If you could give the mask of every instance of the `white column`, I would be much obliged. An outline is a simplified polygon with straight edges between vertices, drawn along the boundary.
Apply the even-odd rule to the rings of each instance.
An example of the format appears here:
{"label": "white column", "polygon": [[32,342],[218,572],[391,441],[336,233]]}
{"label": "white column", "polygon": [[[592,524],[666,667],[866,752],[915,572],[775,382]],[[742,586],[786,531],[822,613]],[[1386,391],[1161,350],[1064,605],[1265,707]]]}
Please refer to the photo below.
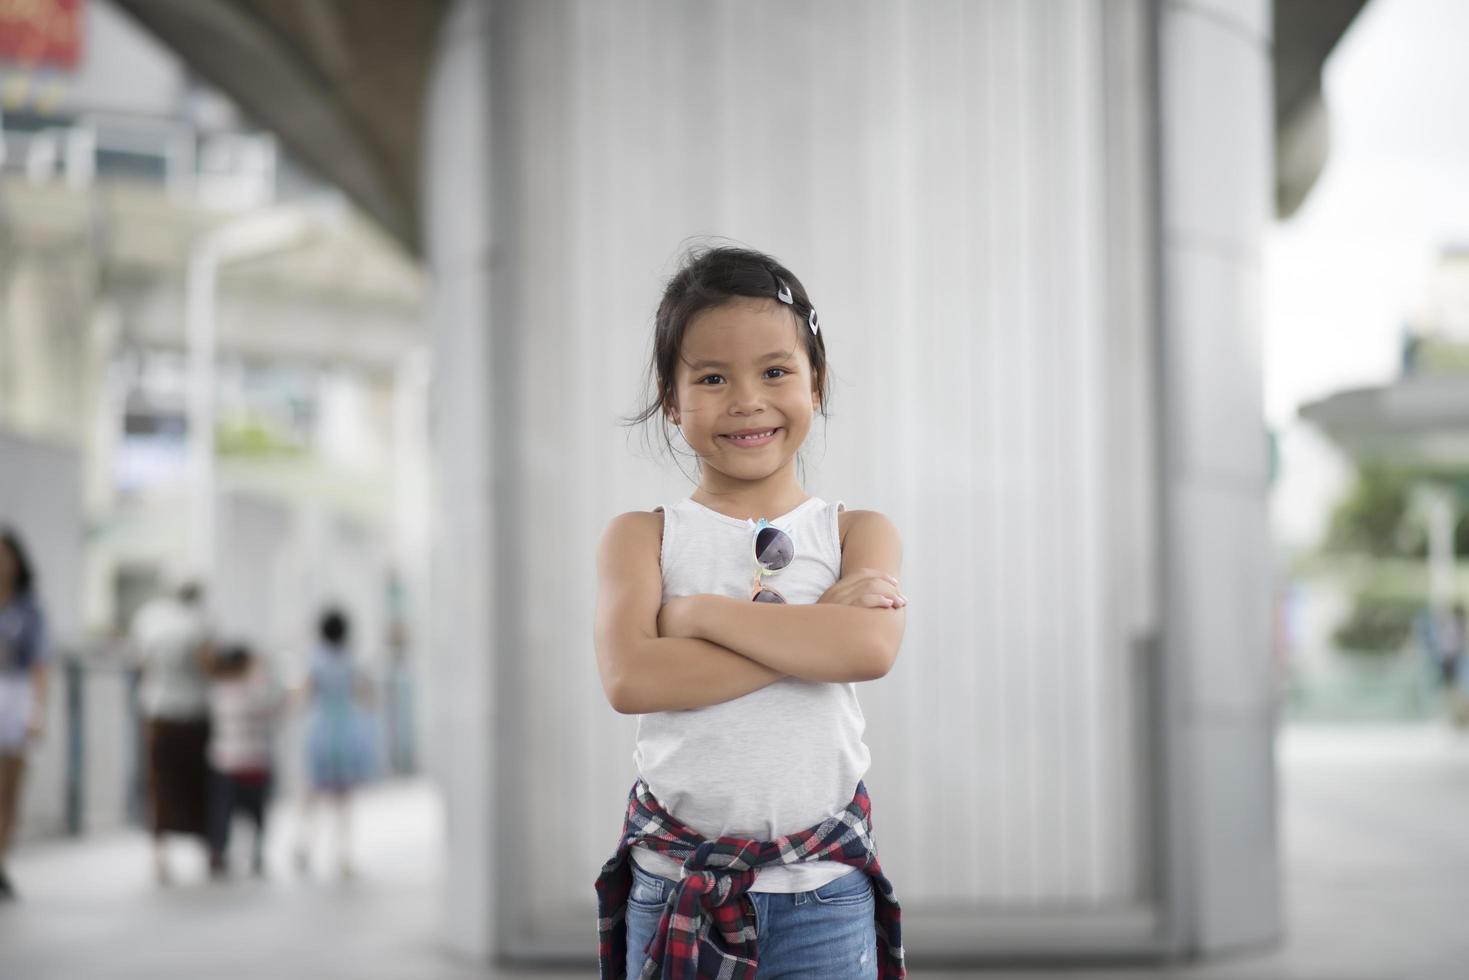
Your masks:
{"label": "white column", "polygon": [[1270,621],[1271,576],[1266,517],[1267,441],[1263,420],[1260,287],[1261,245],[1273,200],[1271,4],[1266,0],[1164,0],[1159,17],[1161,344],[1164,641],[1160,658],[1168,871],[1163,882],[1174,940],[1183,952],[1210,952],[1265,942],[1280,932],[1273,738],[1275,726]]}
{"label": "white column", "polygon": [[492,883],[494,849],[502,836],[494,808],[497,795],[495,671],[504,653],[495,631],[506,627],[495,571],[496,507],[505,508],[491,477],[505,452],[498,442],[504,428],[493,425],[497,327],[490,310],[492,289],[490,192],[497,175],[491,160],[490,5],[480,0],[456,0],[443,21],[426,98],[422,196],[425,219],[424,238],[432,279],[429,319],[433,333],[432,454],[430,593],[432,624],[421,669],[437,693],[427,764],[444,790],[447,819],[445,929],[448,944],[462,954],[482,960],[501,951]]}
{"label": "white column", "polygon": [[[612,513],[673,501],[690,490],[671,464],[645,463],[615,423],[635,405],[659,283],[686,235],[726,234],[787,259],[819,296],[838,375],[830,435],[809,444],[813,493],[889,512],[905,533],[906,579],[931,612],[911,620],[898,670],[863,690],[887,851],[919,933],[949,909],[1000,908],[1002,915],[954,913],[951,950],[976,957],[1035,952],[1077,956],[1155,948],[1153,899],[1139,854],[1159,837],[1131,798],[1152,768],[1131,754],[1131,640],[1165,609],[1171,853],[1167,906],[1180,946],[1218,948],[1271,934],[1276,920],[1257,264],[1269,199],[1269,13],[1222,3],[1162,4],[1162,238],[1100,245],[1147,208],[1117,191],[1136,131],[1118,129],[1099,85],[1134,97],[1132,64],[1110,56],[1153,11],[1063,2],[878,6],[857,17],[815,4],[782,13],[776,33],[732,7],[662,2],[614,10],[598,4],[457,0],[441,33],[427,100],[423,191],[435,330],[432,672],[442,693],[434,763],[448,806],[448,939],[469,955],[589,956],[592,874],[609,851],[631,772],[632,720],[610,714],[597,684],[591,640],[595,540]],[[1153,352],[1122,250],[1161,255],[1163,319],[1165,574],[1150,576],[1155,509],[1133,504],[1151,459],[1151,431],[1125,424],[1156,415],[1134,394]],[[936,812],[951,822],[943,847],[925,829]],[[791,72],[813,50],[823,51],[821,71]],[[929,707],[959,698],[973,710],[934,714]]]}
{"label": "white column", "polygon": [[216,350],[215,308],[218,270],[218,259],[213,247],[201,246],[193,250],[188,261],[186,287],[186,312],[188,355],[188,397],[187,401],[189,498],[189,574],[210,583],[214,580],[215,493],[214,468],[214,381]]}
{"label": "white column", "polygon": [[188,348],[189,516],[189,572],[209,582],[215,578],[215,566],[214,396],[216,347],[216,312],[219,269],[225,264],[297,245],[312,229],[340,221],[340,209],[333,205],[315,205],[309,208],[281,207],[258,211],[209,231],[191,245],[186,272],[186,332]]}

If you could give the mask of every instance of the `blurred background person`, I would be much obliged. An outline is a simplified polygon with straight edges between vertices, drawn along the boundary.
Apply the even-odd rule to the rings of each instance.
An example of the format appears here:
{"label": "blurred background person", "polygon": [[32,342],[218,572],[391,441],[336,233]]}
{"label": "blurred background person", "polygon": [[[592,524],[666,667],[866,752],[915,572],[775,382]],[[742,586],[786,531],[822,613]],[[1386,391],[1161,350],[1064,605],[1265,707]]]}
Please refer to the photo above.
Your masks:
{"label": "blurred background person", "polygon": [[144,717],[149,811],[154,838],[155,870],[159,884],[168,884],[171,878],[166,855],[166,834],[185,834],[207,842],[208,827],[209,772],[206,755],[209,741],[208,677],[211,654],[208,625],[203,606],[203,589],[197,582],[186,582],[175,592],[156,596],[137,611],[130,634],[141,663],[140,707]]}
{"label": "blurred background person", "polygon": [[1465,663],[1466,646],[1469,642],[1466,632],[1466,609],[1462,603],[1455,603],[1447,615],[1441,632],[1439,646],[1440,668],[1447,692],[1451,720],[1457,729],[1469,728],[1469,667]]}
{"label": "blurred background person", "polygon": [[350,626],[346,615],[338,609],[328,609],[319,621],[319,644],[313,652],[301,696],[307,707],[306,748],[309,786],[303,807],[296,851],[297,868],[304,873],[309,871],[315,809],[322,796],[330,800],[336,814],[336,838],[339,874],[347,878],[354,874],[350,843],[352,793],[373,775],[375,751],[372,724],[367,708],[373,696],[371,682],[357,663],[349,645]]}
{"label": "blurred background person", "polygon": [[42,731],[47,689],[45,620],[35,593],[35,583],[29,559],[16,531],[0,528],[0,902],[17,897],[4,865],[17,820],[27,749]]}
{"label": "blurred background person", "polygon": [[210,871],[212,876],[227,875],[231,823],[236,813],[242,813],[253,825],[251,872],[258,876],[264,875],[264,844],[267,812],[273,785],[273,745],[276,726],[283,705],[281,692],[261,659],[243,644],[228,645],[214,660],[209,694],[210,724],[208,755],[211,771],[210,830]]}
{"label": "blurred background person", "polygon": [[1437,651],[1440,672],[1444,686],[1451,690],[1455,689],[1458,675],[1463,669],[1463,660],[1466,642],[1465,627],[1465,608],[1462,603],[1455,603],[1451,610],[1443,617],[1437,639]]}
{"label": "blurred background person", "polygon": [[384,727],[385,767],[394,777],[415,773],[417,765],[414,733],[416,725],[413,701],[415,694],[412,666],[409,660],[407,626],[400,620],[395,620],[389,624],[387,639],[387,659],[381,695],[381,713]]}

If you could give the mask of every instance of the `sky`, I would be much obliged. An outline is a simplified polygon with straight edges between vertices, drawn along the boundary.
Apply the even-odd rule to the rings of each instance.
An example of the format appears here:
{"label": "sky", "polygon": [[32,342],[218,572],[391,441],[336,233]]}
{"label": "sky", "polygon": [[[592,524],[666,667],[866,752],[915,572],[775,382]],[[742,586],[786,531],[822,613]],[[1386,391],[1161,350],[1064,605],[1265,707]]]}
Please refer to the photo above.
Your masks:
{"label": "sky", "polygon": [[1469,34],[1469,0],[1370,0],[1336,48],[1323,70],[1323,88],[1331,125],[1331,146],[1326,166],[1305,203],[1290,220],[1276,223],[1267,234],[1264,251],[1265,411],[1267,422],[1282,435],[1282,473],[1274,504],[1277,540],[1304,542],[1316,537],[1328,508],[1351,474],[1314,432],[1294,419],[1298,406],[1345,388],[1385,384],[1397,377],[1402,326],[1424,305],[1429,276],[1442,246],[1469,243],[1469,60],[1463,53]]}

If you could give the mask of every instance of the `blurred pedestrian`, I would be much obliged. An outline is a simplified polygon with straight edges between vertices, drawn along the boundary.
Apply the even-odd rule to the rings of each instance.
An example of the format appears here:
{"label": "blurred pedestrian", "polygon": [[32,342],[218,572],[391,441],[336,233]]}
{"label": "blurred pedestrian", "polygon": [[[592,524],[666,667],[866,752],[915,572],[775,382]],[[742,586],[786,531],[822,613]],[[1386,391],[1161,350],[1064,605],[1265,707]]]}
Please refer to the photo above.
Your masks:
{"label": "blurred pedestrian", "polygon": [[1443,676],[1448,692],[1448,700],[1452,722],[1460,729],[1469,728],[1469,664],[1465,664],[1466,652],[1466,612],[1463,603],[1455,603],[1440,630],[1438,647]]}
{"label": "blurred pedestrian", "polygon": [[36,584],[29,557],[16,531],[0,528],[0,901],[15,899],[16,892],[4,866],[18,817],[27,750],[42,733],[47,695],[47,650],[45,619],[36,596]]}
{"label": "blurred pedestrian", "polygon": [[1439,619],[1435,638],[1441,677],[1444,687],[1452,691],[1455,687],[1458,674],[1465,669],[1463,665],[1466,643],[1466,612],[1463,603],[1455,603],[1450,611]]}
{"label": "blurred pedestrian", "polygon": [[375,751],[372,724],[367,708],[372,698],[372,685],[358,665],[349,646],[349,620],[340,610],[328,609],[319,621],[319,644],[312,655],[302,696],[308,707],[306,741],[309,787],[303,807],[296,850],[296,864],[303,873],[309,870],[314,811],[320,798],[330,799],[336,812],[338,869],[344,878],[354,875],[350,844],[351,802],[353,791],[373,775]]}
{"label": "blurred pedestrian", "polygon": [[209,760],[211,771],[210,842],[210,871],[213,876],[227,875],[231,824],[236,813],[243,813],[253,825],[251,869],[256,876],[264,875],[264,846],[266,815],[273,784],[272,756],[275,728],[283,703],[280,689],[261,660],[244,644],[226,647],[214,660],[209,696],[210,710]]}
{"label": "blurred pedestrian", "polygon": [[389,627],[387,642],[387,660],[381,702],[387,769],[395,776],[407,775],[415,772],[416,764],[414,693],[412,671],[407,646],[407,626],[400,620],[395,620]]}
{"label": "blurred pedestrian", "polygon": [[159,884],[169,884],[171,877],[165,853],[166,834],[186,834],[208,844],[209,769],[206,756],[209,738],[208,680],[211,652],[208,622],[203,607],[203,588],[196,582],[187,582],[174,592],[158,596],[139,609],[132,624],[131,639],[142,663],[140,699],[145,725],[148,800],[154,843],[155,871]]}

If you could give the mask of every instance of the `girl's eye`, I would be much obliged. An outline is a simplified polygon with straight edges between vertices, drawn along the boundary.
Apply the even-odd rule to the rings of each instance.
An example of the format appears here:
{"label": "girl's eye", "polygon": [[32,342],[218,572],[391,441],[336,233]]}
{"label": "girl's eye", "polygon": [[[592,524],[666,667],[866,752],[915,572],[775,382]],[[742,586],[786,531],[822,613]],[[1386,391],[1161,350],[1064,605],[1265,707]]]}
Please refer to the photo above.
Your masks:
{"label": "girl's eye", "polygon": [[[725,380],[722,375],[714,374],[709,374],[698,378],[695,382],[696,385],[709,385],[721,383]],[[777,367],[768,369],[765,373],[767,379],[774,380],[778,380],[793,373],[787,369]]]}

